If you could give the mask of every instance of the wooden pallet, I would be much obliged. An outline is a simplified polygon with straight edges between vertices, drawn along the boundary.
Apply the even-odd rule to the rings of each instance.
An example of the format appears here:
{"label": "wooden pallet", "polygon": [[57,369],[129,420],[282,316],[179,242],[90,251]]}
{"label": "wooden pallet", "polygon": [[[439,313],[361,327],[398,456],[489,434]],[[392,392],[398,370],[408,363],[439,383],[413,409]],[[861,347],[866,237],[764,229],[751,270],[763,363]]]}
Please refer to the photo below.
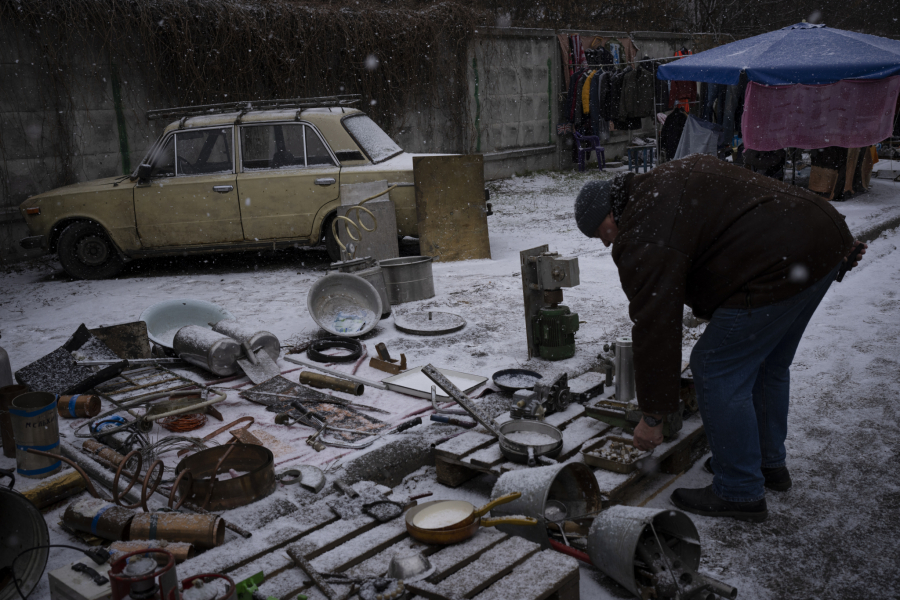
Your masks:
{"label": "wooden pallet", "polygon": [[[179,578],[207,572],[226,573],[237,583],[261,571],[267,579],[259,588],[263,595],[292,600],[301,592],[313,600],[325,599],[325,595],[313,585],[306,574],[294,564],[287,554],[288,547],[297,550],[321,573],[345,573],[353,578],[383,576],[394,553],[416,550],[428,556],[435,568],[434,574],[410,588],[419,597],[434,600],[491,600],[505,595],[507,590],[516,589],[518,600],[577,600],[579,596],[579,569],[577,561],[551,550],[541,551],[538,545],[488,528],[481,529],[473,538],[453,546],[428,546],[409,538],[403,516],[383,524],[364,514],[342,519],[328,508],[328,503],[340,497],[333,493],[300,513],[279,518],[256,531],[251,541],[234,540],[177,566]],[[350,590],[336,583],[333,587],[340,595]]]}
{"label": "wooden pallet", "polygon": [[[500,451],[499,445],[493,436],[474,429],[434,447],[438,482],[449,487],[456,487],[481,473],[487,473],[498,476],[510,470],[528,468],[523,465],[507,461]],[[698,414],[685,419],[683,427],[676,439],[664,443],[653,453],[651,467],[628,474],[621,474],[601,469],[594,469],[602,494],[612,503],[617,503],[648,473],[657,469],[665,473],[681,473],[693,463],[691,450],[696,440],[704,434],[703,424]],[[625,435],[621,429],[612,427],[598,420],[584,416],[584,408],[580,405],[571,405],[566,411],[548,416],[545,421],[562,429],[564,443],[562,451],[557,460],[561,462],[584,462],[580,450],[586,443],[606,434]],[[495,420],[502,422],[508,418],[508,412]]]}

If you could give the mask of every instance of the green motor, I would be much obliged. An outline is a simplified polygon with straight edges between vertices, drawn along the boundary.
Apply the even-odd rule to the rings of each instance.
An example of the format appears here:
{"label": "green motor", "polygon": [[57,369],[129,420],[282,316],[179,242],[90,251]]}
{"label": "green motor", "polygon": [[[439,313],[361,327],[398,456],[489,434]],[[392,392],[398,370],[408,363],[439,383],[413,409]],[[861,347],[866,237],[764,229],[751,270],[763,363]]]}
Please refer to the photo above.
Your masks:
{"label": "green motor", "polygon": [[563,305],[541,308],[538,315],[533,317],[532,328],[535,343],[539,348],[539,355],[546,360],[556,361],[573,357],[575,353],[575,333],[579,328],[578,313],[572,313],[568,307]]}

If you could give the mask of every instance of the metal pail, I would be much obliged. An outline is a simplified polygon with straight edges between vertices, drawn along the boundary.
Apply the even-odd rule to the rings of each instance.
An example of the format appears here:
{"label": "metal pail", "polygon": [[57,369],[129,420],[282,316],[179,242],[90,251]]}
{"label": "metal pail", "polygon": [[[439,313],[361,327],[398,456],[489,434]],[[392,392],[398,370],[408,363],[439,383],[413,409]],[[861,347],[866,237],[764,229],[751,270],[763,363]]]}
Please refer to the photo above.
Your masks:
{"label": "metal pail", "polygon": [[[4,486],[0,490],[0,557],[0,565],[9,566],[22,551],[50,544],[48,528],[43,515],[26,497],[14,490],[8,489]],[[50,549],[42,548],[22,555],[15,565],[15,571],[11,574],[18,580],[21,593],[27,597],[39,581],[47,564]],[[9,600],[18,599],[19,595],[10,578],[4,576],[0,579],[7,584],[0,588],[0,600]]]}
{"label": "metal pail", "polygon": [[390,259],[379,261],[379,265],[382,269],[388,296],[392,305],[432,298],[435,294],[432,267],[433,257],[425,256],[415,256]]}
{"label": "metal pail", "polygon": [[25,393],[29,390],[28,386],[22,385],[11,385],[9,386],[0,387],[0,437],[2,437],[2,445],[4,457],[13,458],[16,456],[15,442],[9,409],[14,398]]}
{"label": "metal pail", "polygon": [[539,544],[545,549],[550,547],[549,538],[544,521],[547,501],[553,500],[565,506],[568,517],[572,519],[597,513],[602,509],[602,498],[598,483],[590,468],[581,463],[565,464],[509,471],[498,479],[491,493],[492,499],[514,492],[521,492],[521,498],[491,509],[491,517],[516,515],[536,518],[540,523],[536,526],[496,525],[497,529],[511,535],[519,536]]}
{"label": "metal pail", "polygon": [[16,446],[17,473],[23,477],[34,478],[45,478],[59,471],[62,464],[61,460],[28,453],[29,448],[60,455],[57,404],[58,396],[48,392],[28,392],[13,399],[10,410]]}
{"label": "metal pail", "polygon": [[669,509],[654,509],[619,505],[609,508],[596,517],[589,531],[588,538],[588,553],[594,565],[606,574],[636,595],[641,596],[634,575],[635,568],[634,563],[637,546],[643,532],[651,523],[658,534],[665,534],[679,539],[678,554],[686,566],[695,571],[699,568],[701,551],[698,532],[690,518],[681,511]]}

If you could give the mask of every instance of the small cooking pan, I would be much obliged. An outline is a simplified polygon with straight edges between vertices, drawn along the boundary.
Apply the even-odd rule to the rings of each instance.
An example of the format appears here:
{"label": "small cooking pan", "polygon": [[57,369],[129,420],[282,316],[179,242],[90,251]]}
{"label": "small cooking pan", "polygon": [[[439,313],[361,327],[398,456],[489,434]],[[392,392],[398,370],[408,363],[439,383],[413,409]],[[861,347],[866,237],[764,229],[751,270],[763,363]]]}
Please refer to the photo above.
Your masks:
{"label": "small cooking pan", "polygon": [[428,502],[429,507],[424,510],[418,511],[413,521],[413,525],[422,530],[449,530],[468,526],[497,506],[511,502],[521,497],[521,492],[513,492],[494,499],[477,509],[470,502],[459,500],[449,500]]}
{"label": "small cooking pan", "polygon": [[479,528],[483,526],[487,527],[503,524],[525,526],[537,524],[537,519],[530,517],[507,517],[491,518],[483,517],[479,519],[473,516],[470,523],[453,528],[435,529],[425,529],[417,527],[414,523],[416,516],[424,511],[429,510],[435,505],[456,501],[439,501],[426,502],[413,508],[406,512],[406,526],[409,533],[414,539],[427,544],[449,545],[467,540],[476,534]]}

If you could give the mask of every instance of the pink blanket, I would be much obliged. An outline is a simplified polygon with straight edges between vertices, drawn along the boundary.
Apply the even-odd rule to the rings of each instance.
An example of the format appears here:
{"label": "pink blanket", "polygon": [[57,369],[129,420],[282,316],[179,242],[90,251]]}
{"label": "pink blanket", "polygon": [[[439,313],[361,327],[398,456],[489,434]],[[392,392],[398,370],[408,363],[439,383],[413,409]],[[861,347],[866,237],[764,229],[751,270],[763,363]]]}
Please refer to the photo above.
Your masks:
{"label": "pink blanket", "polygon": [[843,80],[829,85],[801,85],[767,86],[752,81],[747,88],[742,126],[745,148],[757,150],[775,150],[788,147],[811,149],[832,146],[859,148],[877,143],[891,136],[895,105],[900,87],[900,75],[878,80]]}

